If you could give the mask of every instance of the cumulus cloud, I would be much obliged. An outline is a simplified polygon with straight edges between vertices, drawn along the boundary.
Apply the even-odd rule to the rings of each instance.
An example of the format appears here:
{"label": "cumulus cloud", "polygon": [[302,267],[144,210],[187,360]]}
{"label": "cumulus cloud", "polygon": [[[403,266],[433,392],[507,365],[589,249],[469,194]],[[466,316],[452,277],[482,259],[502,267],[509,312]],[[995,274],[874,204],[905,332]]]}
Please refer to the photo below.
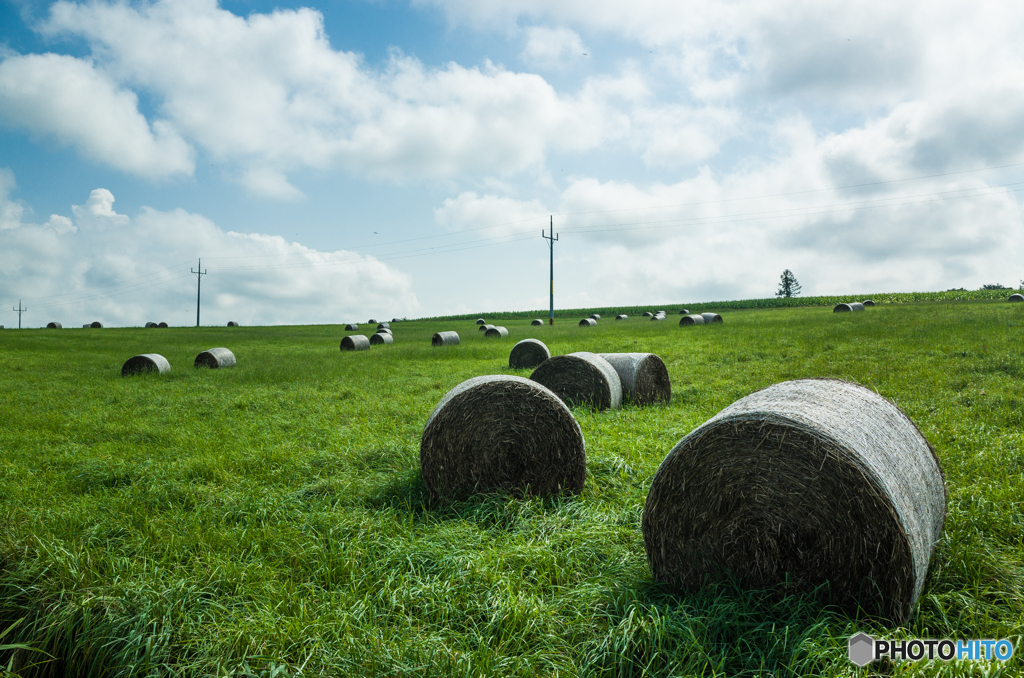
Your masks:
{"label": "cumulus cloud", "polygon": [[9,198],[11,174],[0,172],[0,213],[6,216],[0,235],[0,287],[24,299],[40,325],[55,319],[68,326],[98,320],[111,325],[141,325],[150,320],[189,325],[195,317],[195,280],[189,271],[199,256],[209,275],[203,279],[203,324],[219,324],[233,320],[249,324],[304,324],[348,322],[373,315],[405,317],[420,309],[410,278],[374,258],[347,251],[320,252],[274,235],[225,231],[203,216],[179,209],[167,211],[144,208],[135,216],[120,215],[113,209],[114,197],[107,189],[95,189],[83,204],[71,207],[76,221],[55,214],[42,226],[24,221],[26,209]]}
{"label": "cumulus cloud", "polygon": [[555,69],[565,68],[573,62],[582,59],[588,50],[584,45],[578,33],[570,29],[562,27],[552,28],[541,26],[534,26],[526,29],[526,41],[520,57],[527,63],[538,68]]}

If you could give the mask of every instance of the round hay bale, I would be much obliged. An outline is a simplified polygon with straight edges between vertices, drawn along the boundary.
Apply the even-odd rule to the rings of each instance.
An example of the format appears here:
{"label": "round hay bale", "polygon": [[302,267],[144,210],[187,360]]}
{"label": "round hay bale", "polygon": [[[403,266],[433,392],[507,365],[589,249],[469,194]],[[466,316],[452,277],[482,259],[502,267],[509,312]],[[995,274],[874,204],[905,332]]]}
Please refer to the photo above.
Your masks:
{"label": "round hay bale", "polygon": [[654,314],[650,312],[644,312],[643,315],[643,317],[653,317]]}
{"label": "round hay bale", "polygon": [[340,350],[345,351],[353,351],[368,350],[370,346],[369,338],[364,335],[348,335],[342,339],[340,346]]}
{"label": "round hay bale", "polygon": [[239,327],[239,324],[235,321],[230,321],[227,323],[227,327]]}
{"label": "round hay bale", "polygon": [[378,330],[383,329],[390,329],[390,323],[386,322],[380,322],[382,323],[378,323],[377,328]]}
{"label": "round hay bale", "polygon": [[358,324],[346,324],[345,329],[345,331],[357,331],[359,328]]}
{"label": "round hay bale", "polygon": [[392,321],[389,322],[393,323],[397,323],[402,322],[402,319],[397,318],[393,318]]}
{"label": "round hay bale", "polygon": [[392,334],[384,332],[378,332],[370,336],[369,341],[371,345],[388,345],[393,343],[395,341]]}
{"label": "round hay bale", "polygon": [[393,336],[393,331],[389,328],[380,328],[376,330],[375,334],[388,334]]}
{"label": "round hay bale", "polygon": [[586,318],[581,320],[577,325],[581,327],[585,327],[596,326],[597,322],[591,318]]}
{"label": "round hay bale", "polygon": [[155,322],[146,322],[145,324],[145,328],[157,328],[159,327],[157,323]]}
{"label": "round hay bale", "polygon": [[583,489],[586,475],[585,443],[580,427],[564,403],[553,392],[538,383],[512,375],[478,376],[459,384],[444,396],[426,422],[421,439],[420,460],[424,484],[433,496],[457,498],[480,492],[499,491],[545,495],[564,493],[577,494]]}
{"label": "round hay bale", "polygon": [[544,343],[536,339],[529,338],[520,341],[514,346],[509,355],[509,367],[514,369],[531,368],[535,368],[551,357],[550,352]]}
{"label": "round hay bale", "polygon": [[47,329],[62,329],[62,324],[58,322],[49,322],[46,326]]}
{"label": "round hay bale", "polygon": [[482,318],[480,318],[476,320],[476,324],[478,325],[482,325],[486,324],[486,320]]}
{"label": "round hay bale", "polygon": [[367,322],[367,324],[375,324],[379,321],[375,321],[377,320],[370,318]]}
{"label": "round hay bale", "polygon": [[96,322],[92,322],[89,326],[91,328],[103,328],[103,324],[101,322],[95,321]]}
{"label": "round hay bale", "polygon": [[533,319],[531,322],[531,326],[541,326],[543,325],[543,321],[539,319]]}
{"label": "round hay bale", "polygon": [[666,316],[662,315],[655,315],[649,320],[654,321],[662,321],[666,320]]}
{"label": "round hay bale", "polygon": [[[1019,293],[1015,293],[1008,298],[1008,302],[1024,302],[1024,295]],[[867,305],[866,303],[865,301],[865,305]]]}
{"label": "round hay bale", "polygon": [[198,354],[194,362],[194,368],[207,367],[213,369],[234,367],[236,364],[236,359],[232,351],[223,347],[209,349]]}
{"label": "round hay bale", "polygon": [[530,379],[546,386],[559,396],[570,407],[585,405],[597,410],[616,409],[620,406],[622,397],[622,386],[616,370],[604,359],[596,354],[587,352],[577,352],[571,354],[553,357],[545,361],[531,374]]}
{"label": "round hay bale", "polygon": [[483,325],[479,325],[478,328],[478,332],[484,332],[496,326],[489,324],[485,324]]}
{"label": "round hay bale", "polygon": [[655,580],[694,591],[710,578],[735,577],[754,587],[810,590],[827,582],[832,602],[852,613],[860,608],[899,625],[907,619],[922,589],[933,549],[941,534],[946,512],[946,492],[942,470],[931,445],[898,407],[868,388],[836,379],[806,379],[779,383],[740,399],[688,434],[669,453],[654,476],[641,520],[646,552]]}
{"label": "round hay bale", "polygon": [[669,404],[671,396],[671,384],[666,365],[660,357],[651,353],[615,353],[613,354],[597,354],[614,368],[620,380],[623,400],[643,406],[659,403]]}
{"label": "round hay bale", "polygon": [[[862,302],[861,303],[866,307],[870,307],[875,305],[875,301],[869,299]],[[1024,297],[1021,298],[1024,299]]]}
{"label": "round hay bale", "polygon": [[848,305],[850,306],[852,311],[864,311],[865,309],[864,305],[859,302],[850,302]]}
{"label": "round hay bale", "polygon": [[679,315],[689,315],[689,311],[687,309],[683,308],[679,310]]}
{"label": "round hay bale", "polygon": [[702,325],[706,323],[702,315],[692,314],[694,315],[688,315],[681,318],[679,324],[680,326],[695,325]]}
{"label": "round hay bale", "polygon": [[433,347],[434,346],[459,345],[460,341],[459,335],[453,331],[446,331],[433,334],[431,342]]}
{"label": "round hay bale", "polygon": [[628,316],[624,314],[621,314],[616,316],[615,320],[624,320],[628,319]]}
{"label": "round hay bale", "polygon": [[158,328],[167,328],[170,326],[165,322],[161,322],[158,324]]}
{"label": "round hay bale", "polygon": [[508,331],[505,327],[501,326],[493,326],[485,332],[484,337],[508,337]]}
{"label": "round hay bale", "polygon": [[854,309],[848,304],[844,303],[839,303],[833,308],[833,313],[846,312],[850,312]]}
{"label": "round hay bale", "polygon": [[596,320],[600,320],[601,316],[598,314],[595,313],[588,316],[592,319],[596,321]]}
{"label": "round hay bale", "polygon": [[156,372],[160,374],[166,373],[170,371],[171,367],[168,361],[162,355],[153,353],[154,354],[143,354],[134,356],[125,362],[122,367],[121,373],[123,377],[144,373]]}
{"label": "round hay bale", "polygon": [[723,321],[720,315],[713,313],[702,313],[701,316],[704,320],[705,324],[717,323],[721,324]]}

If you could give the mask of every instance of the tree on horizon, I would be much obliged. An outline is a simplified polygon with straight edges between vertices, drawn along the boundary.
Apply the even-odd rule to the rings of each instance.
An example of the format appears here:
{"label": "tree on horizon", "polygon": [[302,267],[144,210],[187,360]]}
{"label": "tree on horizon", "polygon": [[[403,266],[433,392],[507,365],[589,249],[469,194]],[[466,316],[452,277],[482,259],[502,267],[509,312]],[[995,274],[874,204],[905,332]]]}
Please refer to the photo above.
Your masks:
{"label": "tree on horizon", "polygon": [[785,269],[780,278],[780,284],[776,296],[788,298],[800,293],[802,287],[798,282],[794,274],[789,269]]}

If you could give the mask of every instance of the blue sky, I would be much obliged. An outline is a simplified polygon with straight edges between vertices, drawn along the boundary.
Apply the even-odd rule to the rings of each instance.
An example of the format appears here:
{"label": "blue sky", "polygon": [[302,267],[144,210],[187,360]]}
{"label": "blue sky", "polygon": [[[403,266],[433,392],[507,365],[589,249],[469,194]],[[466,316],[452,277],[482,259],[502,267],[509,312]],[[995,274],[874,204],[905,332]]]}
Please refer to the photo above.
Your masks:
{"label": "blue sky", "polygon": [[656,304],[772,296],[783,268],[792,269],[808,295],[1017,285],[1023,279],[1020,192],[1024,185],[1024,49],[1020,41],[1024,10],[1015,3],[858,1],[837,8],[801,0],[647,1],[509,0],[353,0],[316,5],[204,0],[141,3],[0,1],[0,301],[6,309],[24,300],[27,326],[100,320],[111,325],[195,322],[193,266],[203,260],[203,324],[318,323],[547,307],[547,254],[541,232],[555,216],[556,307]]}

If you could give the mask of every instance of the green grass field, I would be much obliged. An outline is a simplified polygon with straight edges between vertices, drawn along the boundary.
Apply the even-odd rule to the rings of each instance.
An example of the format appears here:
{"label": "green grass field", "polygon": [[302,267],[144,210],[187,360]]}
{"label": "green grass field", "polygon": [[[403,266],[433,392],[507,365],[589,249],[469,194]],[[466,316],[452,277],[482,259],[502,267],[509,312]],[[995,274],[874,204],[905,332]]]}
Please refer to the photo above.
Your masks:
{"label": "green grass field", "polygon": [[[509,339],[484,339],[469,320],[414,321],[393,325],[395,345],[356,353],[339,352],[342,326],[0,331],[0,634],[0,645],[25,644],[33,651],[0,649],[0,663],[21,675],[652,676],[1021,675],[1024,625],[1024,347],[1024,304],[980,301],[885,304],[857,314],[832,314],[829,307],[721,310],[724,325],[685,328],[638,318],[579,329],[573,316],[541,328],[509,316]],[[949,487],[949,515],[922,597],[907,627],[892,629],[827,608],[815,595],[784,598],[727,584],[682,597],[651,583],[639,522],[651,476],[677,440],[731,402],[773,382],[818,375],[848,379],[871,387],[903,408],[937,449]],[[578,351],[654,351],[667,363],[674,389],[670,406],[594,413],[575,409],[587,442],[588,481],[580,497],[547,500],[489,496],[453,504],[428,502],[418,472],[419,441],[424,421],[447,390],[473,375],[510,373],[506,358],[515,340],[538,337],[556,354]],[[846,638],[860,630],[888,637],[1011,638],[1017,651],[1009,663],[874,663],[864,672],[847,661]],[[121,378],[120,366],[129,356],[161,352],[174,366],[169,375]],[[194,370],[194,355],[213,346],[229,346],[239,360],[232,370]],[[443,328],[460,331],[461,346],[434,349],[429,336]]]}

